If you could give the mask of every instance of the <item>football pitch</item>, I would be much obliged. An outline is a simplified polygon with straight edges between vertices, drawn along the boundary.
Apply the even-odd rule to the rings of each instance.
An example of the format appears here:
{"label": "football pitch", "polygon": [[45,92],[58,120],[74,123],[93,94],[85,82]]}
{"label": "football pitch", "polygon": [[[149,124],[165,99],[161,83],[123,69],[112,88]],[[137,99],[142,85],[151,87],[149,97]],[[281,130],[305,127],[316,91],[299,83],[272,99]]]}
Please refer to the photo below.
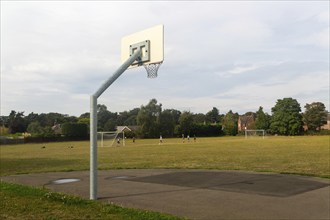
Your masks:
{"label": "football pitch", "polygon": [[[234,170],[277,173],[306,175],[326,178],[330,178],[329,157],[329,136],[313,136],[279,137],[271,136],[264,139],[256,137],[246,139],[242,137],[197,138],[196,142],[192,139],[183,143],[182,139],[164,139],[161,145],[158,139],[137,139],[134,144],[131,139],[126,139],[125,146],[98,147],[98,169],[102,170],[115,169],[200,169],[227,170]],[[65,142],[13,145],[1,145],[1,176],[28,173],[35,173],[69,171],[89,170],[89,155],[90,149],[88,140],[81,142]]]}

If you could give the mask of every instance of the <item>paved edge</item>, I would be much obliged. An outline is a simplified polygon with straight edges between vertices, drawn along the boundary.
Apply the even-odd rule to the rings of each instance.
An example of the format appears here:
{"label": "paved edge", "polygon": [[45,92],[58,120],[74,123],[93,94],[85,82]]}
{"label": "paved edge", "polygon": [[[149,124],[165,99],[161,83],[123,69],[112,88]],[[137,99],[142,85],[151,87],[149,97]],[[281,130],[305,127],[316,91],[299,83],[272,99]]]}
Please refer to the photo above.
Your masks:
{"label": "paved edge", "polygon": [[[98,170],[98,180],[99,188],[98,193],[100,201],[113,203],[127,207],[163,212],[192,219],[208,220],[211,219],[330,219],[330,186],[329,188],[330,180],[314,177],[280,174],[234,171],[175,169],[129,169],[125,170]],[[306,180],[327,184],[328,186],[285,197],[279,197],[239,192],[227,191],[185,186],[155,183],[130,181],[135,178],[142,178],[166,174],[177,173],[181,172],[208,172],[233,174],[257,174],[262,176],[277,175]],[[73,172],[39,173],[35,174],[25,174],[1,177],[1,181],[11,182],[34,186],[45,187],[57,192],[67,193],[89,199],[89,171],[75,171]],[[56,184],[52,181],[58,180],[69,179],[69,178],[81,180],[62,184]]]}

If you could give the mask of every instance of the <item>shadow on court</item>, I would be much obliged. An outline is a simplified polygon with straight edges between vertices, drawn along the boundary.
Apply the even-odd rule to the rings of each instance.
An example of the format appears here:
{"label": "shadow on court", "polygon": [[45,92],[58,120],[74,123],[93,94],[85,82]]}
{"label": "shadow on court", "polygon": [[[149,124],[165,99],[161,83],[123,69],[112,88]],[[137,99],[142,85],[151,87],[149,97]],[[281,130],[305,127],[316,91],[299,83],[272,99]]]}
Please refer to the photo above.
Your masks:
{"label": "shadow on court", "polygon": [[[191,170],[168,170],[164,169],[154,170],[114,170],[98,172],[98,197],[100,201],[111,202],[123,206],[158,211],[194,219],[303,219],[330,219],[330,183],[328,179],[287,175],[229,171]],[[35,174],[0,177],[4,181],[36,186],[44,186],[54,191],[66,193],[89,198],[89,171],[70,172]]]}

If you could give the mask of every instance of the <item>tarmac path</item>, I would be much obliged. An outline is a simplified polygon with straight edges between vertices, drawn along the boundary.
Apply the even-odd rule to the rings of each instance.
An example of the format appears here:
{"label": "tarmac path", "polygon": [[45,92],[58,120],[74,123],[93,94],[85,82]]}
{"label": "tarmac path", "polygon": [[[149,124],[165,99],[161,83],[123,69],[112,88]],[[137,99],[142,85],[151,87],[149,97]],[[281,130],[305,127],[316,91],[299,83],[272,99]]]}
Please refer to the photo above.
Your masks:
{"label": "tarmac path", "polygon": [[[313,219],[317,220],[330,219],[330,180],[326,179],[292,175],[231,171],[201,170],[146,169],[129,169],[125,170],[116,170],[98,171],[98,200],[128,207],[156,211],[199,220],[242,219]],[[89,199],[89,171],[79,171],[77,172],[64,172],[29,174],[1,177],[2,181],[49,188],[50,190],[78,196]]]}

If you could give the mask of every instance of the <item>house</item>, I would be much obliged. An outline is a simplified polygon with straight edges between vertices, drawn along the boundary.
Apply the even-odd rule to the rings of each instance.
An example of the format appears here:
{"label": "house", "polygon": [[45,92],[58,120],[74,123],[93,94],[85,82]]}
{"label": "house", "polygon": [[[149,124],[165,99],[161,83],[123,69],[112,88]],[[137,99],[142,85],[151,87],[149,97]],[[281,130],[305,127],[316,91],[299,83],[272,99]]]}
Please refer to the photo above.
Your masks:
{"label": "house", "polygon": [[[328,113],[327,116],[326,124],[323,125],[316,130],[330,130],[330,113]],[[308,131],[308,127],[306,123],[304,123],[303,127],[304,131]]]}
{"label": "house", "polygon": [[136,136],[136,133],[140,127],[141,126],[117,126],[116,129],[117,134],[120,134],[129,138],[134,138],[132,137]]}
{"label": "house", "polygon": [[61,125],[60,124],[56,124],[55,122],[54,126],[51,127],[53,128],[51,128],[55,134],[61,134],[62,132]]}
{"label": "house", "polygon": [[238,123],[238,129],[239,133],[241,131],[245,131],[247,129],[252,129],[254,128],[255,120],[255,116],[252,114],[248,115],[245,115],[239,116]]}
{"label": "house", "polygon": [[124,131],[124,132],[127,131],[131,131],[133,132],[138,130],[139,128],[139,126],[117,126],[116,129],[118,133],[120,133]]}
{"label": "house", "polygon": [[327,116],[327,123],[320,127],[321,130],[330,130],[330,113],[328,113]]}

